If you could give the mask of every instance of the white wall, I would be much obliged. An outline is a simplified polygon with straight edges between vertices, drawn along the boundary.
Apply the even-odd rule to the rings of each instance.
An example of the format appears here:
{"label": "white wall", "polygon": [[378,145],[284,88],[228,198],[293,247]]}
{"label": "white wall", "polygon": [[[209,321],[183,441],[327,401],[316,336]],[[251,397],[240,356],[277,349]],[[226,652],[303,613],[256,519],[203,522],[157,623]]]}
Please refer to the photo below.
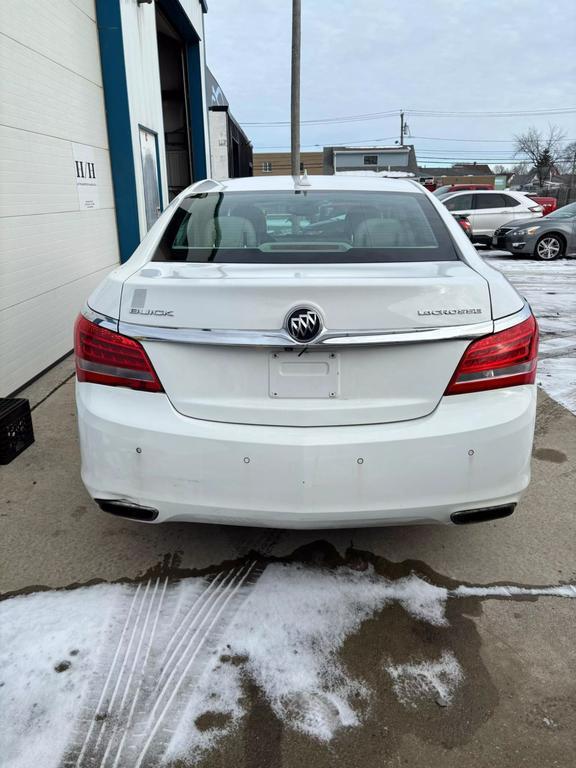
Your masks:
{"label": "white wall", "polygon": [[227,113],[222,110],[209,110],[209,129],[211,156],[211,171],[213,179],[222,181],[229,178],[228,136],[227,133]]}
{"label": "white wall", "polygon": [[140,125],[156,133],[158,137],[158,146],[160,161],[160,172],[163,201],[167,206],[168,197],[162,104],[156,30],[155,3],[144,3],[139,5],[133,0],[121,0],[121,16],[132,142],[136,179],[136,188],[140,234],[141,240],[147,232],[139,129]]}
{"label": "white wall", "polygon": [[[155,9],[155,3],[138,5],[134,0],[121,0],[121,17],[132,140],[135,164],[136,184],[140,237],[143,238],[147,231],[145,212],[144,190],[140,150],[139,124],[156,133],[158,138],[161,184],[164,207],[168,206],[168,193],[164,134]],[[199,35],[203,35],[203,14],[198,0],[183,0],[182,5]],[[205,126],[205,137],[209,136],[205,106],[204,104]],[[207,168],[210,169],[209,152],[207,148]],[[202,45],[201,52],[203,61],[204,52]],[[201,89],[204,95],[204,82]]]}
{"label": "white wall", "polygon": [[[12,392],[72,349],[72,325],[88,294],[119,260],[94,0],[0,0],[0,107],[2,114],[0,133],[0,397]],[[93,210],[80,210],[73,154],[73,143],[92,147],[97,171],[99,207]]]}

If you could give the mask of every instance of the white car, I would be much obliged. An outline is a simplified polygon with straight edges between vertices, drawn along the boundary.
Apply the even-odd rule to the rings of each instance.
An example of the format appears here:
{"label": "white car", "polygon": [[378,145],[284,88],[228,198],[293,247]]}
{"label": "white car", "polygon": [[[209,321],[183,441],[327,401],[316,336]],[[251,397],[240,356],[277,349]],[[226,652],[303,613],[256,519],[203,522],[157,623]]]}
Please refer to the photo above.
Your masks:
{"label": "white car", "polygon": [[500,191],[486,190],[462,191],[438,195],[438,199],[442,201],[452,214],[465,214],[470,221],[472,229],[472,236],[474,241],[491,245],[494,233],[497,229],[516,220],[535,218],[541,218],[543,214],[543,208],[533,200],[523,193],[509,190]]}
{"label": "white car", "polygon": [[76,325],[77,401],[84,484],[104,511],[142,521],[191,521],[296,528],[343,527],[414,523],[467,523],[509,516],[529,481],[536,402],[537,325],[529,307],[502,275],[483,261],[447,209],[417,183],[403,180],[316,176],[297,180],[283,177],[200,182],[181,193],[157,221],[129,261],[110,274],[91,296]]}

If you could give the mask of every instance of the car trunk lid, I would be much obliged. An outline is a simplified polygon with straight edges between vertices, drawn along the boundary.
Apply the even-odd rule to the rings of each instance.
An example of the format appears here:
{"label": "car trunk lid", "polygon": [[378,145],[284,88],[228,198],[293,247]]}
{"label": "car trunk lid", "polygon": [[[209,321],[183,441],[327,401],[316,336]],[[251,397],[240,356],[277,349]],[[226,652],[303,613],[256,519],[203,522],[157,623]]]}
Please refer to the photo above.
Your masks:
{"label": "car trunk lid", "polygon": [[[435,409],[471,337],[430,341],[433,329],[454,329],[445,335],[466,336],[464,327],[488,328],[491,320],[490,296],[487,281],[462,261],[320,265],[284,265],[151,263],[131,276],[124,285],[121,306],[120,331],[141,340],[174,407],[185,416],[216,421],[260,425],[303,426],[328,426],[393,422],[424,417]],[[340,337],[311,345],[293,344],[282,330],[287,315],[296,307],[308,307],[319,313],[327,331]],[[382,343],[382,336],[395,339],[400,332],[410,332],[410,343]]]}

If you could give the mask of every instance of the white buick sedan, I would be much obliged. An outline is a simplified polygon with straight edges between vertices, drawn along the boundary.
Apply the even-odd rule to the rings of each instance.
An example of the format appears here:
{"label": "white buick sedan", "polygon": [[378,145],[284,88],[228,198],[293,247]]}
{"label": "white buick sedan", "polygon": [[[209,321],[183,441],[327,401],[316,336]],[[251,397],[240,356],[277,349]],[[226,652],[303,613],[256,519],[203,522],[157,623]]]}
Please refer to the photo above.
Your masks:
{"label": "white buick sedan", "polygon": [[437,522],[462,524],[510,516],[529,481],[536,401],[537,325],[529,307],[505,279],[482,260],[448,210],[418,184],[404,180],[317,176],[295,180],[291,177],[200,182],[184,191],[169,206],[128,261],[106,278],[89,299],[76,325],[77,400],[84,485],[104,511],[145,522],[192,521],[297,528],[338,527]]}

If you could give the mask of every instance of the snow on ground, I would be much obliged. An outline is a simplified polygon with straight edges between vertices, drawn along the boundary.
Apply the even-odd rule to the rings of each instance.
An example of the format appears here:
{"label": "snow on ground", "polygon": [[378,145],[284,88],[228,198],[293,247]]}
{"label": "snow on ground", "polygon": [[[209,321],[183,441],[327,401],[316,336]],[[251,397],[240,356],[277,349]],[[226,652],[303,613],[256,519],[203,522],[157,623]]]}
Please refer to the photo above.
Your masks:
{"label": "snow on ground", "polygon": [[451,596],[458,597],[469,597],[469,596],[486,598],[491,597],[543,596],[550,596],[572,598],[576,598],[576,585],[567,584],[554,586],[534,588],[521,587],[515,585],[511,586],[501,585],[477,587],[473,586],[460,586],[451,592]]}
{"label": "snow on ground", "polygon": [[[512,586],[479,587],[462,586],[450,591],[413,576],[389,582],[371,570],[359,571],[344,567],[331,570],[297,564],[271,564],[260,574],[253,562],[208,578],[189,578],[170,583],[156,579],[140,585],[103,585],[16,597],[0,602],[0,752],[4,768],[56,768],[61,765],[136,768],[183,760],[192,765],[246,714],[245,681],[251,678],[283,724],[323,741],[329,741],[340,729],[361,724],[360,708],[370,706],[371,693],[365,682],[353,678],[340,660],[339,652],[348,636],[358,631],[362,623],[386,606],[395,602],[418,621],[446,627],[446,600],[470,597],[507,598],[521,595],[576,598],[575,585],[528,588]],[[453,653],[446,651],[437,659],[415,658],[401,665],[389,658],[382,661],[398,699],[408,707],[431,698],[448,706],[465,675]]]}
{"label": "snow on ground", "polygon": [[552,397],[571,411],[576,414],[576,353],[573,357],[541,358],[538,367],[538,384]]}
{"label": "snow on ground", "polygon": [[436,625],[445,623],[446,590],[429,584],[416,576],[390,583],[372,573],[367,574],[344,568],[333,571],[322,571],[297,565],[273,565],[268,568],[247,602],[245,612],[238,616],[230,631],[232,652],[247,657],[247,669],[264,693],[276,715],[297,729],[323,740],[329,740],[340,727],[359,724],[352,704],[356,696],[368,694],[360,683],[348,678],[338,659],[338,652],[349,635],[358,630],[362,622],[391,601],[398,601],[406,611],[415,617]]}
{"label": "snow on ground", "polygon": [[394,691],[398,698],[403,704],[415,707],[417,702],[422,699],[431,699],[445,706],[450,704],[456,691],[464,676],[460,665],[452,652],[444,652],[438,660],[430,661],[423,661],[399,665],[389,664],[385,668],[392,680]]}
{"label": "snow on ground", "polygon": [[530,304],[539,322],[541,337],[537,382],[550,396],[576,414],[576,260],[565,259],[548,262],[514,258],[505,252],[493,251],[480,251],[490,264],[503,272]]}
{"label": "snow on ground", "polygon": [[41,592],[0,602],[0,762],[4,768],[39,766],[46,768],[58,765],[71,738],[78,707],[86,694],[90,680],[97,674],[100,657],[99,649],[116,631],[114,615],[119,605],[128,598],[129,588],[119,585],[100,585],[66,592]]}

